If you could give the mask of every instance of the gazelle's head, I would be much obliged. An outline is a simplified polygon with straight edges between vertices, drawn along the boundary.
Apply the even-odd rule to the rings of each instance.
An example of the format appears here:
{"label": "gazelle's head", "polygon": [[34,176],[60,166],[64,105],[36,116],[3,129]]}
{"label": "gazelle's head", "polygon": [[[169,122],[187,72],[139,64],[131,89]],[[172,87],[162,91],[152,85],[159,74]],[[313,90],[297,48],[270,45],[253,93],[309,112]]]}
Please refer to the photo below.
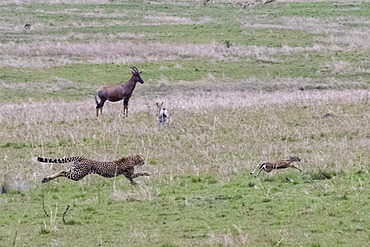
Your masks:
{"label": "gazelle's head", "polygon": [[156,103],[157,111],[157,113],[160,113],[161,110],[163,105],[163,101],[160,105],[157,101]]}
{"label": "gazelle's head", "polygon": [[140,74],[143,72],[139,72],[137,68],[135,67],[131,67],[132,71],[132,74],[134,78],[135,83],[136,82],[140,82],[142,84],[145,82],[141,79]]}
{"label": "gazelle's head", "polygon": [[302,160],[298,157],[290,157],[289,160],[293,162],[299,162]]}
{"label": "gazelle's head", "polygon": [[164,116],[168,116],[168,112],[167,108],[163,107],[163,101],[161,104],[157,103],[156,102],[157,110],[157,115]]}

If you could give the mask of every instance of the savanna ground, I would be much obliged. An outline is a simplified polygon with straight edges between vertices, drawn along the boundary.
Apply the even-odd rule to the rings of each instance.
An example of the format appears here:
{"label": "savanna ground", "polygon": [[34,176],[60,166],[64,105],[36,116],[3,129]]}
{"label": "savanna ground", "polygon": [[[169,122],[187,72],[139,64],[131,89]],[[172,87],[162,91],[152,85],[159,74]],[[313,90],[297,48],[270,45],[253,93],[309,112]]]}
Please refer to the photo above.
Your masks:
{"label": "savanna ground", "polygon": [[[0,197],[0,246],[317,246],[365,246],[370,240],[369,124],[370,38],[370,1],[279,1],[275,4],[241,8],[235,1],[217,0],[204,6],[202,1],[151,1],[3,0],[0,5],[0,179],[2,190]],[[98,160],[110,160],[137,153],[144,155],[147,164],[137,170],[151,171],[151,178],[138,178],[139,186],[133,187],[123,176],[108,180],[93,174],[78,182],[61,178],[41,185],[41,179],[67,167],[70,164],[42,164],[34,160],[38,156],[56,158],[80,156]],[[137,85],[129,104],[129,118],[122,117],[122,103],[106,103],[102,119],[95,116],[94,92],[100,85],[117,83],[130,78],[130,66],[137,66],[143,73],[144,84]],[[303,160],[297,164],[303,172],[291,169],[262,173],[256,178],[248,174],[260,162],[289,158],[296,155]],[[172,116],[170,126],[160,129],[155,120],[155,103],[164,101]],[[31,32],[23,32],[23,25],[31,23]],[[68,204],[69,208],[63,221],[63,214]],[[230,42],[230,49],[225,46],[226,40]]]}

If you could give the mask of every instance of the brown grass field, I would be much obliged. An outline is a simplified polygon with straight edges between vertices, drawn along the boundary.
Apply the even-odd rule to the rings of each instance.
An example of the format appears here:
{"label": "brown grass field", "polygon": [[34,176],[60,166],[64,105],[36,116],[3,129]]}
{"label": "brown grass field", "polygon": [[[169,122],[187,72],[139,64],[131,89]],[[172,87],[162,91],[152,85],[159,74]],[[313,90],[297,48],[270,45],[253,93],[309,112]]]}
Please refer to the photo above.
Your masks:
{"label": "brown grass field", "polygon": [[[2,190],[0,197],[0,246],[366,246],[370,239],[369,209],[370,175],[370,109],[369,98],[370,64],[369,1],[354,1],[278,0],[276,4],[264,5],[262,1],[253,1],[253,8],[242,8],[232,0],[210,1],[205,7],[202,1],[179,0],[167,1],[94,0],[90,1],[64,0],[3,0],[0,4],[0,183]],[[36,157],[60,158],[78,156],[104,161],[112,160],[132,154],[142,154],[147,162],[137,170],[149,171],[152,176],[138,178],[139,186],[131,186],[123,176],[109,179],[91,175],[78,182],[60,178],[41,185],[43,178],[61,170],[70,168],[70,164],[50,164],[37,162]],[[130,66],[138,66],[145,84],[137,86],[129,103],[129,117],[124,119],[122,102],[105,104],[102,117],[96,118],[94,91],[101,86],[130,79]],[[259,163],[290,158],[297,155],[302,161],[296,164],[303,172],[291,169],[262,173],[256,178],[249,174]],[[170,112],[170,124],[160,127],[155,118],[156,102],[163,102]],[[23,31],[24,23],[31,23],[31,31]],[[67,205],[71,206],[67,214],[63,215]],[[225,47],[225,41],[230,41],[231,47]]]}

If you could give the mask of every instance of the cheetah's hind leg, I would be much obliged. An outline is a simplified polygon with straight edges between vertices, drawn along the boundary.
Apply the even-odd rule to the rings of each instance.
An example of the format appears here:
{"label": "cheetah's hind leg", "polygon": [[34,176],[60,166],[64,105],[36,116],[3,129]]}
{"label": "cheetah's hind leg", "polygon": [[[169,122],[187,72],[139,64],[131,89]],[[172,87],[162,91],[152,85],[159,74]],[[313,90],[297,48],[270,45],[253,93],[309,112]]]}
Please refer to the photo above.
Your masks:
{"label": "cheetah's hind leg", "polygon": [[42,182],[42,183],[46,183],[46,182],[50,181],[59,177],[66,177],[66,172],[64,171],[62,171],[49,177],[43,179]]}

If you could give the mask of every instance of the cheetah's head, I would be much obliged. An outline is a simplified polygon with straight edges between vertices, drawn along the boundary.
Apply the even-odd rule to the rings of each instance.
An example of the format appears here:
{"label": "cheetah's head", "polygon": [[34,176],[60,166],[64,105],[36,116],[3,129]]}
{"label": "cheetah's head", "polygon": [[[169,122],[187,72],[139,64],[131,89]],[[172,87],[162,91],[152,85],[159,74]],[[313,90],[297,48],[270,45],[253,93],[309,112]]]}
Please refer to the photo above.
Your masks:
{"label": "cheetah's head", "polygon": [[135,166],[140,166],[144,165],[144,157],[140,155],[134,155],[132,156],[133,160]]}

